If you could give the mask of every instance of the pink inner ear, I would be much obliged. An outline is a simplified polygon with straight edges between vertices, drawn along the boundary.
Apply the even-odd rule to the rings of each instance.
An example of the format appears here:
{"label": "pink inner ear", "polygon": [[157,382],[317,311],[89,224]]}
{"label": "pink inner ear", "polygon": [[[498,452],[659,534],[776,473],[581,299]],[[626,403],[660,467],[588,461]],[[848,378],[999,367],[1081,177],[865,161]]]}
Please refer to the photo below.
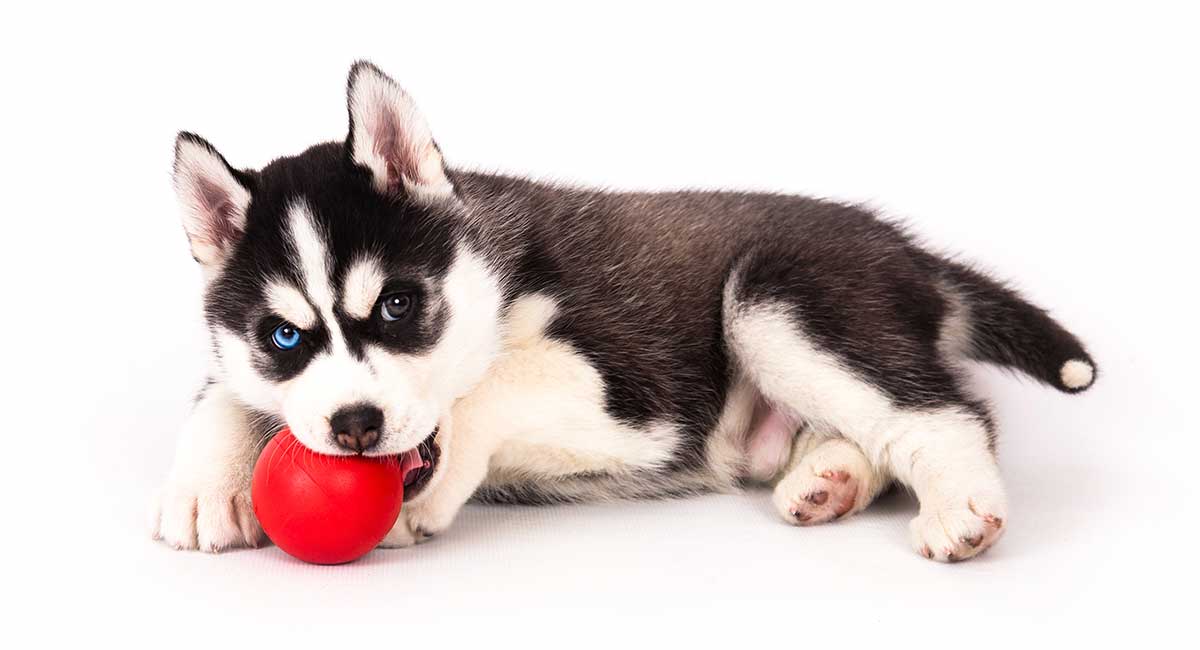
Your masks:
{"label": "pink inner ear", "polygon": [[223,250],[233,244],[242,235],[241,220],[238,208],[230,198],[228,192],[220,186],[201,177],[197,182],[198,195],[202,203],[204,236],[209,243]]}
{"label": "pink inner ear", "polygon": [[386,162],[387,184],[389,190],[400,190],[405,178],[415,182],[419,181],[417,164],[413,157],[412,148],[406,140],[404,132],[395,113],[388,106],[381,106],[379,119],[372,135],[375,153]]}

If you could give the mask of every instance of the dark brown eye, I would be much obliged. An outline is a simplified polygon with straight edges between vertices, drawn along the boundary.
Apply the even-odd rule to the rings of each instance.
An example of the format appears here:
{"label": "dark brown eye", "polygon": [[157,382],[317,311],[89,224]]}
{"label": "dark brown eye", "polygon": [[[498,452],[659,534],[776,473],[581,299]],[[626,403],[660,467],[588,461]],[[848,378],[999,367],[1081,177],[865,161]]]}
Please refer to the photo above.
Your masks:
{"label": "dark brown eye", "polygon": [[413,303],[413,299],[411,295],[407,293],[393,293],[383,297],[380,302],[380,315],[383,320],[390,322],[399,321],[408,318],[412,310]]}

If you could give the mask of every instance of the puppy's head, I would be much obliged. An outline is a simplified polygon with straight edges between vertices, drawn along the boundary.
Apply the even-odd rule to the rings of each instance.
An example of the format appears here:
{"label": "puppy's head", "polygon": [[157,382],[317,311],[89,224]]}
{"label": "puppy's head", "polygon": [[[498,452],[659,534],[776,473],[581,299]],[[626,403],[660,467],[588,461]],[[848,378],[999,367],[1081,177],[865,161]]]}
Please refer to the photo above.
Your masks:
{"label": "puppy's head", "polygon": [[258,172],[234,169],[207,141],[186,132],[177,139],[174,174],[191,251],[206,276],[205,312],[214,345],[216,372],[247,407],[283,419],[303,444],[321,453],[386,455],[421,448],[436,462],[435,435],[453,400],[478,379],[495,344],[494,316],[499,293],[487,265],[462,246],[456,230],[462,208],[428,128],[407,93],[371,64],[359,63],[351,70],[348,88],[350,131],[345,142],[316,145],[298,156],[276,160]]}

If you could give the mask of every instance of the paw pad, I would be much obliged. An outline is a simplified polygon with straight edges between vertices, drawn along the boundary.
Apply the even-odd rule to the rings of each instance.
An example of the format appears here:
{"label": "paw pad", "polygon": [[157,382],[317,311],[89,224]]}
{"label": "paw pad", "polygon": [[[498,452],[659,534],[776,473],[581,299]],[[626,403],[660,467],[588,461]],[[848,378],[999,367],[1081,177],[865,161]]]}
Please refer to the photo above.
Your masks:
{"label": "paw pad", "polygon": [[800,470],[776,487],[776,501],[780,511],[789,521],[803,525],[814,525],[831,521],[846,515],[855,509],[860,491],[860,481],[850,472],[843,470],[828,470],[822,471]]}
{"label": "paw pad", "polygon": [[828,501],[829,493],[823,490],[818,490],[806,496],[805,499],[808,502],[818,506],[823,505]]}

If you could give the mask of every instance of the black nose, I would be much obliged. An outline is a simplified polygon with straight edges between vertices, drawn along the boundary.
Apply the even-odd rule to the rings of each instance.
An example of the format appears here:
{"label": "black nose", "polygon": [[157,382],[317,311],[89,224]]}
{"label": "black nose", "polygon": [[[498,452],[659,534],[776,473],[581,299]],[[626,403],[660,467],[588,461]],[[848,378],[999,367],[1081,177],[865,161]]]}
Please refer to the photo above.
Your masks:
{"label": "black nose", "polygon": [[334,440],[338,446],[351,451],[359,453],[365,452],[376,445],[379,440],[384,418],[382,411],[377,407],[365,404],[357,404],[348,407],[344,407],[335,412],[330,421]]}

